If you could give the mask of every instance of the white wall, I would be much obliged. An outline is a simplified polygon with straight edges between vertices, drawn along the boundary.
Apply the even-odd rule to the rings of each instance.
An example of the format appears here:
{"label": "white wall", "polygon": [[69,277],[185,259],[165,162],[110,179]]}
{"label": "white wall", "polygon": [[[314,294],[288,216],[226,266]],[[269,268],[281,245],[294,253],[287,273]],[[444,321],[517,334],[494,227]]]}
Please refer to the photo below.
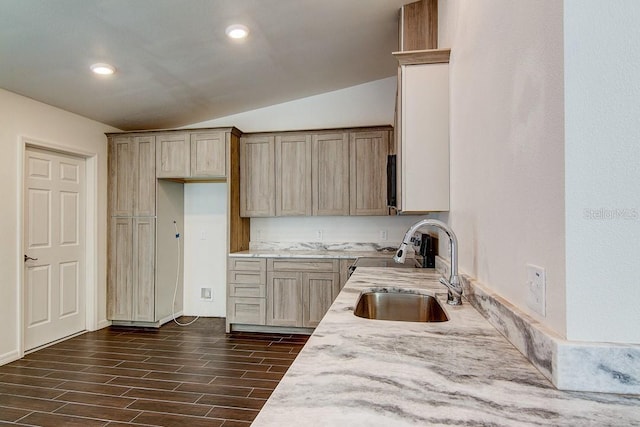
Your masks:
{"label": "white wall", "polygon": [[189,128],[203,127],[234,126],[245,132],[249,132],[310,129],[378,125],[389,125],[394,123],[394,113],[396,86],[396,77],[391,77],[331,92],[224,117],[187,126]]}
{"label": "white wall", "polygon": [[[184,314],[214,317],[226,317],[226,271],[227,249],[227,196],[226,183],[194,183],[185,184],[184,203],[184,212],[185,228],[183,232],[184,240]],[[213,300],[209,301],[200,299],[200,290],[204,287],[213,289]]]}
{"label": "white wall", "polygon": [[[198,127],[235,126],[245,132],[310,129],[393,124],[396,92],[396,76],[344,89],[217,119],[188,126],[189,128]],[[339,243],[350,242],[381,243],[400,241],[408,226],[417,220],[417,217],[309,217],[305,218],[257,218],[251,220],[251,241],[306,242],[317,242],[316,230],[323,230],[323,242]],[[387,241],[379,238],[382,230],[387,230]]]}
{"label": "white wall", "polygon": [[564,0],[564,11],[566,134],[565,139],[566,174],[567,338],[574,340],[640,343],[640,285],[640,190],[640,151],[639,147],[640,121],[640,2],[633,0],[606,2],[591,0]]}
{"label": "white wall", "polygon": [[20,339],[19,330],[22,320],[19,305],[20,278],[23,266],[21,248],[22,207],[21,203],[22,181],[22,138],[27,137],[32,140],[67,148],[71,151],[77,150],[87,153],[96,153],[98,169],[97,208],[98,213],[97,224],[97,249],[98,253],[97,280],[98,321],[100,326],[106,325],[106,273],[107,151],[105,132],[116,131],[116,129],[0,89],[0,145],[3,154],[0,158],[0,198],[3,202],[0,212],[0,268],[3,278],[0,289],[0,364],[20,356]]}
{"label": "white wall", "polygon": [[[457,234],[460,245],[460,268],[563,336],[566,327],[565,290],[563,96],[563,39],[562,2],[554,0],[448,0],[439,2],[439,47],[451,47],[450,85],[451,103],[451,207],[449,222]],[[544,267],[547,275],[547,315],[543,318],[526,307],[525,265],[529,263]]]}

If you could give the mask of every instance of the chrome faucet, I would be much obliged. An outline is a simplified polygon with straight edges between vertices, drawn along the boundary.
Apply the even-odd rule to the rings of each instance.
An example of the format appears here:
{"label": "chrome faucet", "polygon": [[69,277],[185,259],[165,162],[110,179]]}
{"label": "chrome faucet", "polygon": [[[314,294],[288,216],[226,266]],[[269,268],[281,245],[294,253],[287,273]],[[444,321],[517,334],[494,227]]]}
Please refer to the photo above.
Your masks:
{"label": "chrome faucet", "polygon": [[450,275],[448,280],[444,278],[440,278],[440,283],[448,288],[447,303],[451,305],[462,305],[462,287],[458,276],[457,257],[457,249],[458,245],[456,235],[448,225],[441,221],[433,219],[424,219],[412,225],[406,233],[401,244],[398,249],[393,259],[397,263],[404,263],[406,256],[407,245],[411,244],[411,240],[415,233],[423,226],[430,226],[438,228],[446,233],[450,242]]}

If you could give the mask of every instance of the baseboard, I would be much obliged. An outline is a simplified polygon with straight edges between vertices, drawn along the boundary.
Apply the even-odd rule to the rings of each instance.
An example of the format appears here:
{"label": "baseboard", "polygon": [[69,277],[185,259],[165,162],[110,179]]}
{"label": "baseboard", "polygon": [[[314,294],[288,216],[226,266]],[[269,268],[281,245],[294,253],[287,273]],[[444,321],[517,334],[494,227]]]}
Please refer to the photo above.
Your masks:
{"label": "baseboard", "polygon": [[98,330],[111,326],[112,322],[108,320],[105,319],[98,322],[97,329],[95,330]]}
{"label": "baseboard", "polygon": [[1,355],[0,356],[0,366],[4,365],[8,363],[12,362],[21,358],[21,355],[19,350],[14,350]]}
{"label": "baseboard", "polygon": [[231,323],[229,326],[231,332],[253,332],[268,333],[291,334],[311,335],[315,328],[295,327],[291,327],[269,326],[260,325],[238,324]]}

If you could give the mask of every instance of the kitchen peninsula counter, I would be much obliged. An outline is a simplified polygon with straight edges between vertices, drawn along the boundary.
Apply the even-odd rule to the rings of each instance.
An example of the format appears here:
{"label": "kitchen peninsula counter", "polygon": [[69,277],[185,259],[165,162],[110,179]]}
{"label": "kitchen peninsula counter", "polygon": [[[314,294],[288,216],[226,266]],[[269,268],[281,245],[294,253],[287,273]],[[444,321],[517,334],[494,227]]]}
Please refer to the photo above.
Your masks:
{"label": "kitchen peninsula counter", "polygon": [[[475,425],[524,426],[553,425],[640,426],[640,396],[559,391],[539,372],[467,302],[457,307],[445,305],[446,289],[438,283],[439,274],[431,269],[358,268],[335,301],[252,425],[257,426],[382,426]],[[379,287],[419,288],[435,293],[448,315],[450,321],[438,323],[423,323],[367,320],[352,315],[360,291]]]}

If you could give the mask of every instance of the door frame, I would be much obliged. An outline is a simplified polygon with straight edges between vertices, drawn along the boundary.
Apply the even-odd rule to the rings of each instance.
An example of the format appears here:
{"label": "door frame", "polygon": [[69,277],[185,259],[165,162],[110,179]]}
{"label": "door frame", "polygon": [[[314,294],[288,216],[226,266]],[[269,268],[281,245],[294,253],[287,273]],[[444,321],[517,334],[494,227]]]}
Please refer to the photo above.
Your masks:
{"label": "door frame", "polygon": [[98,198],[98,154],[63,145],[22,136],[20,140],[18,170],[18,194],[17,215],[18,223],[17,232],[18,252],[16,257],[18,266],[17,315],[17,322],[20,358],[25,355],[24,325],[25,307],[24,288],[24,230],[25,170],[24,166],[27,148],[35,148],[68,155],[84,159],[85,163],[85,225],[84,229],[86,258],[85,263],[85,330],[92,331],[99,329],[98,308]]}

